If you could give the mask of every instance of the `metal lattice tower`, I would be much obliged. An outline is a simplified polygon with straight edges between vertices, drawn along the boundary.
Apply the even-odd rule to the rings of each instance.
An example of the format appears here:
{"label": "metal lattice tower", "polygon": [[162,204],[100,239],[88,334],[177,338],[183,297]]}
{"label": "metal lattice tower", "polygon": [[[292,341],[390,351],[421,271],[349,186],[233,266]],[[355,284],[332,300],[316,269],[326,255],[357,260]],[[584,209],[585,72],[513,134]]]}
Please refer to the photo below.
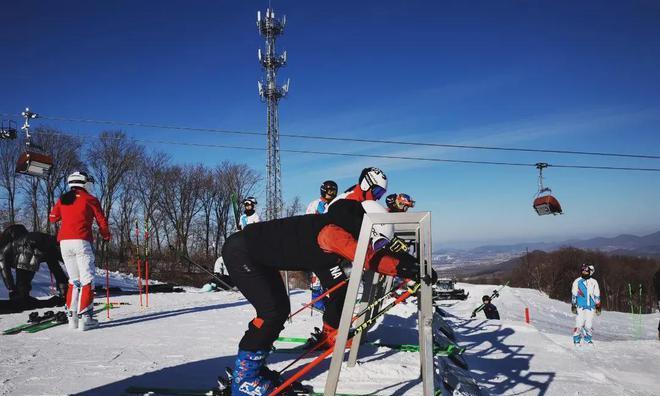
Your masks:
{"label": "metal lattice tower", "polygon": [[286,16],[280,20],[276,19],[273,9],[268,8],[263,19],[260,10],[257,14],[257,26],[261,35],[265,40],[265,54],[260,48],[257,55],[265,73],[265,79],[258,82],[258,89],[261,100],[267,104],[267,201],[266,214],[267,220],[279,218],[283,207],[281,185],[280,150],[279,145],[279,117],[278,106],[279,100],[287,95],[289,87],[289,80],[282,86],[277,86],[277,70],[286,64],[287,58],[286,51],[279,55],[276,53],[275,44],[277,36],[283,34],[286,21]]}

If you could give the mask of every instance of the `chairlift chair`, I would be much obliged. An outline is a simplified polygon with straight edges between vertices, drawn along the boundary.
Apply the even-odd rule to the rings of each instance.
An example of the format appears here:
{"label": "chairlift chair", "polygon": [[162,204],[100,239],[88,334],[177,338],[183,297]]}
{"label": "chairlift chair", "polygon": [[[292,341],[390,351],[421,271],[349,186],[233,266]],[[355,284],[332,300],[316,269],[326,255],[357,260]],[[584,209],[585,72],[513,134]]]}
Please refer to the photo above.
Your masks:
{"label": "chairlift chair", "polygon": [[544,168],[548,167],[548,163],[537,163],[536,166],[539,171],[539,190],[533,202],[533,208],[539,216],[553,214],[551,215],[563,214],[561,206],[558,200],[553,196],[550,188],[543,186],[543,177],[542,173]]}
{"label": "chairlift chair", "polygon": [[12,120],[5,120],[3,119],[0,124],[0,139],[14,139],[17,137],[17,133],[16,122]]}
{"label": "chairlift chair", "polygon": [[32,137],[29,130],[30,126],[28,121],[31,119],[37,118],[37,114],[30,111],[28,107],[22,114],[25,119],[25,124],[21,129],[26,132],[26,149],[19,157],[16,164],[16,172],[30,176],[43,177],[47,176],[53,164],[52,157],[48,154],[39,146],[33,143],[32,142]]}

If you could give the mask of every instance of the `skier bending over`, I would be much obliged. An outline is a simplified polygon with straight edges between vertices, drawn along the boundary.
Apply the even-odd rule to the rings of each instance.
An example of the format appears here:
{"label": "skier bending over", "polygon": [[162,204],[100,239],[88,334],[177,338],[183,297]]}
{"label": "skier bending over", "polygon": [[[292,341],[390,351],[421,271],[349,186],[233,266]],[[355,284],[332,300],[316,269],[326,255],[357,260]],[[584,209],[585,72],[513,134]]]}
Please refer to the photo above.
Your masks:
{"label": "skier bending over", "polygon": [[92,229],[93,219],[97,221],[101,235],[105,241],[109,241],[111,236],[107,221],[102,211],[99,201],[90,193],[95,180],[85,172],[74,172],[68,178],[69,191],[62,195],[53,208],[50,215],[50,221],[54,223],[61,220],[62,224],[58,234],[62,254],[66,268],[70,278],[66,302],[70,328],[77,328],[84,331],[98,326],[98,321],[94,319],[93,313],[95,258],[92,246]]}
{"label": "skier bending over", "polygon": [[[63,261],[56,239],[51,235],[40,232],[29,232],[22,224],[15,224],[6,228],[0,237],[0,268],[5,285],[9,292],[9,299],[18,300],[29,309],[31,284],[35,274],[42,262],[46,262],[56,282],[59,295],[63,300],[67,293],[67,277],[58,261]],[[16,268],[16,284],[13,279],[11,268]]]}
{"label": "skier bending over", "polygon": [[[222,255],[230,275],[239,289],[256,310],[257,317],[251,321],[240,343],[233,373],[232,395],[266,395],[279,384],[278,375],[265,367],[265,361],[290,312],[290,305],[279,270],[293,270],[312,271],[319,274],[337,266],[340,259],[353,260],[364,213],[376,204],[384,213],[384,208],[372,201],[362,203],[355,200],[345,199],[333,203],[327,214],[296,216],[253,224],[230,236],[223,247]],[[405,252],[391,252],[386,245],[376,253],[373,248],[369,249],[365,266],[380,273],[418,280],[420,268],[416,258]],[[335,332],[326,342],[329,348],[333,345]],[[324,321],[332,310],[326,309]],[[339,302],[343,304],[343,296]]]}
{"label": "skier bending over", "polygon": [[587,344],[592,344],[592,325],[594,312],[599,316],[601,311],[600,292],[598,282],[592,277],[595,271],[594,265],[582,264],[581,269],[581,276],[574,281],[572,285],[572,304],[571,309],[574,314],[577,314],[573,337],[574,344],[579,346],[582,336]]}

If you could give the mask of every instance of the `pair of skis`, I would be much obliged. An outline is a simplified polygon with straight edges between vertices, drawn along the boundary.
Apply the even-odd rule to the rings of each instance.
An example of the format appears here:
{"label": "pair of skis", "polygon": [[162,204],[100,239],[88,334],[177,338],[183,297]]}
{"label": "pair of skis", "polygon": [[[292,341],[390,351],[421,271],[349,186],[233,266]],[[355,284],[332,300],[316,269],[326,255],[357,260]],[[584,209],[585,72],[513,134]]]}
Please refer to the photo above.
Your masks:
{"label": "pair of skis", "polygon": [[[22,332],[29,333],[34,333],[64,324],[68,323],[66,315],[62,312],[58,312],[57,314],[41,317],[31,322],[23,324],[7,329],[2,332],[3,335],[14,335]],[[112,306],[105,305],[101,308],[94,310],[94,314],[97,314],[111,308]]]}

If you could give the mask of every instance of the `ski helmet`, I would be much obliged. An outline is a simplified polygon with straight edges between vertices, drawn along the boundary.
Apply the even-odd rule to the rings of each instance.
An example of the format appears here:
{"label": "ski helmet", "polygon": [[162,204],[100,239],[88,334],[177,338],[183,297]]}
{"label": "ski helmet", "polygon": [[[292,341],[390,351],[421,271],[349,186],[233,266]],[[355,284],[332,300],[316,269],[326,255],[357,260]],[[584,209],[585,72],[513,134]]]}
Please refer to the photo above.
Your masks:
{"label": "ski helmet", "polygon": [[[378,251],[388,243],[394,236],[394,228],[392,224],[374,224],[371,230],[371,238],[374,251]],[[366,213],[387,213],[387,210],[381,205],[375,201],[371,200],[361,202],[362,206]]]}
{"label": "ski helmet", "polygon": [[491,301],[491,297],[488,295],[484,295],[482,298],[482,302]]}
{"label": "ski helmet", "polygon": [[358,182],[361,190],[366,192],[371,191],[374,200],[380,199],[385,193],[387,189],[387,177],[379,168],[373,167],[369,167],[362,170]]}
{"label": "ski helmet", "polygon": [[[320,196],[329,200],[332,201],[337,195],[338,190],[338,186],[337,183],[332,180],[326,180],[320,187]],[[326,198],[326,196],[329,196],[329,198]]]}
{"label": "ski helmet", "polygon": [[76,187],[84,188],[87,192],[91,192],[95,181],[93,177],[85,172],[76,171],[69,175],[67,181],[69,189]]}
{"label": "ski helmet", "polygon": [[585,263],[581,265],[581,268],[580,270],[581,272],[588,271],[592,276],[595,272],[595,267],[586,263]]}
{"label": "ski helmet", "polygon": [[395,194],[391,194],[387,196],[385,201],[386,203],[387,208],[388,208],[391,210],[395,210],[399,209],[396,206],[396,201],[397,195]]}
{"label": "ski helmet", "polygon": [[243,204],[244,206],[249,205],[255,206],[257,205],[257,201],[255,197],[249,196],[243,202]]}

